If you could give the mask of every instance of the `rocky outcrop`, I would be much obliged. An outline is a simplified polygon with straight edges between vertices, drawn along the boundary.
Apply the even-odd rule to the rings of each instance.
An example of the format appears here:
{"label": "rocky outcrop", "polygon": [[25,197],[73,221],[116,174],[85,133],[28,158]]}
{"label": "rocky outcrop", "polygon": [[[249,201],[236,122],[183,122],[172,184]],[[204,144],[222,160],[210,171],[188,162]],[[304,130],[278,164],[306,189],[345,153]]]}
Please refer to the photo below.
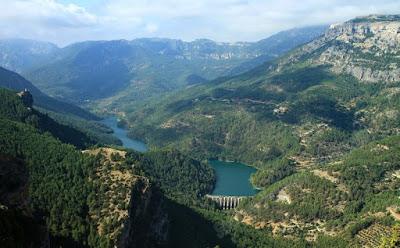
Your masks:
{"label": "rocky outcrop", "polygon": [[82,151],[85,153],[101,157],[100,163],[96,169],[96,172],[91,179],[96,191],[96,203],[89,208],[89,214],[96,227],[98,236],[112,247],[153,247],[166,242],[168,231],[168,218],[163,206],[164,198],[162,194],[150,184],[149,180],[145,177],[135,174],[135,165],[129,165],[125,163],[126,155],[126,151],[104,147],[91,150]]}
{"label": "rocky outcrop", "polygon": [[152,187],[147,179],[140,179],[134,186],[131,193],[131,199],[129,211],[129,216],[124,225],[125,227],[119,241],[118,247],[155,247],[167,242],[169,220],[168,222],[168,217],[163,207],[163,198],[162,194]]}
{"label": "rocky outcrop", "polygon": [[344,73],[349,74],[361,81],[372,83],[380,82],[389,83],[400,82],[400,18],[396,16],[373,16],[362,17],[340,24],[333,24],[322,37],[311,42],[300,48],[285,59],[279,64],[279,68],[305,58],[310,62],[317,65],[326,65],[330,66],[333,73],[340,74]]}
{"label": "rocky outcrop", "polygon": [[21,98],[24,105],[29,108],[32,108],[33,102],[33,97],[31,93],[26,89],[23,90],[25,91],[22,91],[17,95]]}

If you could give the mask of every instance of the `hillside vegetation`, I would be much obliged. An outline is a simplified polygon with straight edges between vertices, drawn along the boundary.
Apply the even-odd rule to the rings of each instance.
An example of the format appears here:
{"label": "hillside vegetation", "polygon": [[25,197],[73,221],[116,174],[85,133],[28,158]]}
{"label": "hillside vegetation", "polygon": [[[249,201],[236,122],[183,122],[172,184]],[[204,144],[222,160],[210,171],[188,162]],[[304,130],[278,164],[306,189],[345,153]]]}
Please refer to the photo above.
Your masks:
{"label": "hillside vegetation", "polygon": [[30,82],[18,74],[12,71],[7,70],[1,67],[0,68],[0,87],[9,89],[17,91],[29,90],[35,98],[35,106],[45,109],[48,111],[50,111],[82,118],[86,120],[94,120],[99,119],[95,115],[72,104],[65,102],[60,101],[48,96],[42,92]]}
{"label": "hillside vegetation", "polygon": [[[189,243],[196,247],[224,244],[242,247],[241,242],[249,243],[254,237],[258,237],[260,243],[279,244],[283,247],[290,242],[268,239],[261,239],[262,233],[253,233],[252,229],[236,222],[230,222],[231,229],[223,228],[229,221],[223,214],[214,212],[212,203],[204,202],[201,196],[210,190],[214,181],[211,169],[206,165],[176,151],[164,150],[142,154],[110,148],[93,148],[82,153],[73,146],[62,143],[55,134],[43,131],[38,127],[25,121],[33,116],[40,118],[50,118],[39,114],[28,105],[24,105],[24,100],[11,91],[1,90],[2,102],[0,106],[0,201],[0,236],[5,247],[48,244],[52,246],[75,247],[113,247],[117,245],[138,247],[143,246],[154,247],[184,247]],[[61,128],[59,125],[51,128]],[[176,172],[169,174],[169,170]],[[225,232],[220,235],[219,230]]]}
{"label": "hillside vegetation", "polygon": [[238,74],[277,57],[288,51],[321,35],[327,26],[314,26],[283,31],[266,39],[255,42],[224,43],[203,39],[187,42],[180,40],[169,39],[147,38],[130,40],[94,41],[75,43],[63,48],[48,49],[50,53],[46,53],[46,44],[41,44],[43,48],[43,54],[38,53],[38,63],[31,63],[28,59],[31,55],[28,51],[32,50],[37,47],[38,43],[20,42],[26,48],[15,51],[8,41],[0,41],[0,58],[0,65],[20,71],[27,78],[46,93],[69,102],[88,105],[97,110],[113,111],[115,107],[119,110],[134,106],[145,99],[195,84],[202,83],[220,76]]}
{"label": "hillside vegetation", "polygon": [[[370,16],[360,20],[356,19],[339,25],[333,25],[324,35],[276,60],[265,64],[241,75],[215,80],[145,104],[127,115],[131,127],[130,136],[144,139],[151,145],[175,147],[200,159],[216,158],[241,161],[260,168],[252,178],[252,183],[264,189],[255,198],[251,199],[234,214],[235,218],[257,228],[270,230],[274,235],[292,238],[301,237],[310,241],[330,243],[334,248],[340,240],[348,244],[356,242],[355,234],[368,226],[362,223],[376,223],[390,228],[394,223],[388,208],[400,206],[397,189],[398,185],[398,142],[400,115],[398,110],[400,81],[398,77],[399,30],[400,24],[397,18],[386,19],[380,16]],[[342,239],[350,232],[350,237]]]}
{"label": "hillside vegetation", "polygon": [[[47,64],[41,64],[25,73],[48,92],[72,101],[93,106],[100,101],[97,110],[119,114],[131,137],[144,139],[152,150],[143,154],[127,149],[102,146],[106,143],[120,144],[111,136],[110,129],[91,121],[35,106],[35,97],[28,92],[15,92],[0,88],[0,239],[9,247],[16,241],[23,246],[40,243],[66,247],[332,247],[399,247],[400,195],[400,67],[400,19],[398,15],[372,15],[333,25],[320,37],[313,31],[295,41],[289,33],[283,34],[284,39],[272,46],[267,42],[226,44],[203,40],[190,42],[162,39],[139,39],[131,41],[89,42],[74,44],[58,51],[58,57]],[[205,195],[213,191],[216,175],[207,162],[210,158],[243,162],[258,168],[250,181],[261,190],[255,196],[244,198],[236,209],[221,210]],[[311,35],[316,38],[278,58],[273,58],[302,43]],[[22,68],[30,66],[9,61]]]}

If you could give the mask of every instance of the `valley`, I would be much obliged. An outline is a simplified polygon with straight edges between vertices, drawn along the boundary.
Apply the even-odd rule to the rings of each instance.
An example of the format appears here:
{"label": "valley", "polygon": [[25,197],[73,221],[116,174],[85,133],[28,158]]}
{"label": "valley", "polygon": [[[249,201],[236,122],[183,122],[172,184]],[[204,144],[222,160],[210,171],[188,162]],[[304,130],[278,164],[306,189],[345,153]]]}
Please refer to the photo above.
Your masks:
{"label": "valley", "polygon": [[[252,183],[263,190],[253,198],[246,199],[236,210],[235,219],[259,229],[272,230],[272,234],[289,238],[304,237],[309,241],[336,242],[339,236],[344,242],[347,231],[356,233],[362,229],[352,231],[357,222],[381,225],[391,214],[386,207],[399,205],[398,190],[398,180],[389,175],[399,168],[397,162],[390,166],[398,154],[395,148],[390,148],[398,142],[398,96],[395,92],[398,87],[398,80],[393,78],[382,78],[382,75],[396,75],[398,61],[390,66],[383,66],[387,61],[391,61],[397,52],[399,20],[397,16],[391,17],[370,16],[360,22],[356,19],[337,25],[332,25],[325,35],[273,61],[240,75],[216,80],[171,94],[160,100],[153,100],[132,113],[135,117],[131,118],[129,112],[126,117],[131,126],[130,136],[143,138],[150,144],[178,148],[200,160],[214,157],[223,160],[236,160],[256,166],[258,170],[252,177]],[[373,47],[374,55],[370,51],[359,47]],[[382,145],[387,142],[393,142],[390,146]],[[362,77],[357,68],[362,68]],[[373,163],[372,156],[379,160]]]}
{"label": "valley", "polygon": [[[370,247],[391,248],[400,247],[400,77],[400,15],[368,15],[337,24],[305,27],[283,31],[257,42],[215,42],[206,38],[188,42],[176,39],[148,38],[78,42],[61,48],[50,43],[27,40],[0,40],[0,227],[0,238],[7,247],[296,247]],[[26,235],[36,229],[35,235]]]}
{"label": "valley", "polygon": [[[232,196],[250,196],[258,192],[256,191],[250,182],[250,177],[256,170],[253,168],[240,163],[217,161],[219,160],[211,160],[208,162],[215,171],[216,175],[216,182],[212,193],[213,195]],[[127,136],[127,132],[124,128],[118,127],[118,120],[114,117],[108,117],[100,122],[110,127],[114,131],[113,135],[122,141],[122,146],[128,149],[132,149],[138,152],[146,152],[148,149],[144,143],[140,141],[131,139]]]}
{"label": "valley", "polygon": [[[305,43],[322,34],[327,26],[314,26],[283,31],[265,39],[255,42],[223,43],[205,39],[200,39],[190,42],[171,39],[145,39],[83,42],[72,44],[63,48],[58,48],[54,45],[41,53],[31,54],[38,47],[46,47],[50,44],[26,40],[10,41],[6,40],[0,43],[0,65],[20,73],[49,95],[71,102],[89,106],[98,110],[105,108],[110,111],[116,109],[123,110],[131,108],[148,98],[156,97],[164,93],[203,83],[218,77],[239,74],[267,61],[275,58],[295,47]],[[24,59],[29,56],[33,61],[29,63]]]}
{"label": "valley", "polygon": [[122,146],[129,149],[132,149],[139,152],[146,152],[148,149],[146,145],[142,142],[141,141],[132,139],[127,136],[127,130],[122,127],[119,126],[118,119],[114,117],[108,117],[102,120],[100,122],[113,130],[113,135],[118,139],[122,141]]}

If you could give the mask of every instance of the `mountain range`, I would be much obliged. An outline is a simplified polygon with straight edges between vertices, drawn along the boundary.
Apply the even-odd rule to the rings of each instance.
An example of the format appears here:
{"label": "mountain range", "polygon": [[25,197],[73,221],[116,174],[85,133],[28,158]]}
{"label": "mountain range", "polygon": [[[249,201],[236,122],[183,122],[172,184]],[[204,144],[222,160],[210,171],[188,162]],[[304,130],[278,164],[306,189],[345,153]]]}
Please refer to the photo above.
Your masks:
{"label": "mountain range", "polygon": [[[34,41],[4,41],[0,47],[0,65],[15,70],[26,78],[0,67],[0,86],[20,91],[29,88],[24,94],[0,88],[0,219],[7,228],[0,230],[0,238],[6,245],[82,247],[345,247],[398,247],[400,243],[400,179],[400,15],[371,15],[353,19],[343,23],[284,31],[259,42],[219,43],[205,39],[189,42],[167,39],[146,39],[80,42],[63,48]],[[208,163],[210,159],[242,162],[258,169],[249,179],[259,192],[252,197],[240,197],[240,203],[234,209],[224,210],[207,197],[219,179]],[[151,150],[141,153],[115,145],[121,144],[109,137],[110,130],[85,116],[86,111],[72,104],[101,113],[116,115],[128,130],[130,137],[145,141]]]}
{"label": "mountain range", "polygon": [[[399,108],[400,16],[377,16],[373,15],[333,25],[320,37],[278,58],[239,75],[215,80],[183,90],[160,99],[151,101],[135,111],[127,113],[131,136],[145,140],[151,145],[163,147],[174,147],[199,159],[217,158],[221,160],[240,161],[256,166],[258,170],[251,181],[262,190],[257,196],[235,211],[234,218],[256,228],[266,228],[287,237],[304,236],[308,240],[316,240],[315,232],[320,229],[325,235],[344,236],[342,229],[351,230],[353,221],[379,224],[381,220],[369,221],[369,213],[387,212],[388,208],[400,205],[396,189],[399,181],[397,175],[400,165],[397,161],[400,115]],[[354,234],[353,241],[368,242]]]}
{"label": "mountain range", "polygon": [[63,48],[59,48],[52,44],[26,40],[8,40],[0,41],[0,66],[19,72],[47,94],[66,101],[82,104],[101,99],[105,99],[104,106],[110,101],[114,102],[135,102],[170,91],[226,75],[238,74],[279,56],[297,46],[308,42],[322,34],[327,26],[315,26],[284,31],[263,40],[256,42],[220,43],[205,39],[201,39],[190,42],[168,39],[145,39],[105,41],[91,41],[72,44]]}

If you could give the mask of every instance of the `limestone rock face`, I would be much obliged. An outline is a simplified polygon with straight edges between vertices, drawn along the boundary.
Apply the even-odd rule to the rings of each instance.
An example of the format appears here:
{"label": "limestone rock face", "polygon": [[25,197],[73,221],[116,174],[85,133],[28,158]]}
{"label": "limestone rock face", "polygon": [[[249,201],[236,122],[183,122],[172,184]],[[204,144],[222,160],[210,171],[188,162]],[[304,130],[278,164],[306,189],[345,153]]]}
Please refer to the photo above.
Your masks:
{"label": "limestone rock face", "polygon": [[332,24],[324,35],[299,49],[291,55],[287,60],[282,62],[280,66],[299,60],[307,55],[311,55],[309,59],[311,63],[322,65],[327,65],[331,66],[331,71],[337,74],[344,73],[349,74],[361,81],[373,83],[382,82],[389,83],[400,82],[400,16],[374,16],[361,17],[341,24]]}

